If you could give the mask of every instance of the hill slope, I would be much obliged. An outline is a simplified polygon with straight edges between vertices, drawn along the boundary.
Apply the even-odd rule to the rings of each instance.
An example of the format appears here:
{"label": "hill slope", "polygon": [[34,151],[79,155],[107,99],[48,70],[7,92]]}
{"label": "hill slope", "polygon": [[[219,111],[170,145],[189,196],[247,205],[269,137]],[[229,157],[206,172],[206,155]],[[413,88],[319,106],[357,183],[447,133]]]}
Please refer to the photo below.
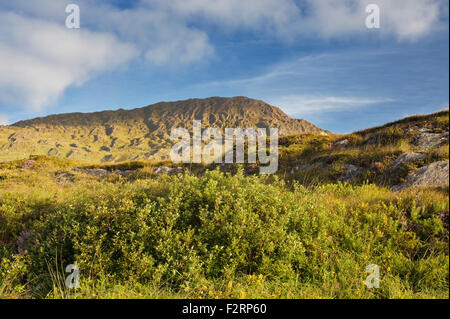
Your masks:
{"label": "hill slope", "polygon": [[449,111],[445,110],[436,113],[409,117],[380,127],[376,127],[345,135],[332,135],[322,136],[315,134],[306,134],[283,137],[279,139],[280,151],[280,174],[290,176],[304,184],[344,182],[350,182],[360,184],[368,182],[389,187],[399,185],[395,189],[399,190],[409,186],[432,185],[448,185],[449,133]]}
{"label": "hill slope", "polygon": [[[122,163],[83,163],[64,158],[38,156],[0,164],[0,298],[234,298],[334,298],[338,299],[371,298],[449,298],[449,217],[448,158],[449,111],[438,113],[407,118],[387,125],[345,135],[297,134],[280,138],[280,167],[277,178],[258,174],[255,165],[187,165],[174,167],[172,162],[135,161]],[[55,277],[55,270],[75,261],[82,274],[80,289],[70,291],[58,288],[65,283]],[[367,289],[365,282],[367,264],[379,265],[382,280],[379,289]]]}
{"label": "hill slope", "polygon": [[191,131],[193,120],[202,120],[202,127],[231,128],[278,128],[280,136],[301,133],[318,133],[325,132],[307,121],[291,118],[278,108],[261,101],[244,97],[224,98],[215,97],[206,99],[196,99],[174,102],[163,102],[137,109],[99,112],[93,113],[76,113],[56,115],[18,122],[10,126],[0,127],[0,161],[23,158],[33,154],[71,158],[79,160],[98,161],[119,161],[141,159],[164,159],[167,155],[168,149],[172,144],[170,137],[171,130],[178,127],[184,127]]}

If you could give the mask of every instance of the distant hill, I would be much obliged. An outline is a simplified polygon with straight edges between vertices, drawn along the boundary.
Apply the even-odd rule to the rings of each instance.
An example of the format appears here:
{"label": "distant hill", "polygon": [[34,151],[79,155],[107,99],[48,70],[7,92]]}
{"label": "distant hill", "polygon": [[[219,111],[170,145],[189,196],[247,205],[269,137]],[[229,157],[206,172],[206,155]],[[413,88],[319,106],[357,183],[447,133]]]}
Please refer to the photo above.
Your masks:
{"label": "distant hill", "polygon": [[153,159],[158,160],[167,158],[168,150],[173,143],[170,139],[171,130],[178,127],[184,127],[191,131],[193,120],[202,120],[202,127],[229,128],[278,128],[280,136],[284,136],[301,133],[325,133],[327,132],[304,120],[291,118],[278,108],[262,101],[243,97],[225,98],[214,97],[205,99],[195,99],[173,102],[163,102],[141,108],[130,110],[107,111],[92,113],[75,113],[55,115],[18,122],[12,125],[0,127],[0,161],[24,158],[32,154],[62,157],[79,160],[113,162],[141,159]]}

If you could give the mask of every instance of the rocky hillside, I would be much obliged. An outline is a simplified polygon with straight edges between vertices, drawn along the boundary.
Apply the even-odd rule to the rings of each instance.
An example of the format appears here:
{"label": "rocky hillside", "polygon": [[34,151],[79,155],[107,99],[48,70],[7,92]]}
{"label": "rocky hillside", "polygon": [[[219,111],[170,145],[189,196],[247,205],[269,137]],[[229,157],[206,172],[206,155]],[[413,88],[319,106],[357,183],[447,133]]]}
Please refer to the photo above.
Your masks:
{"label": "rocky hillside", "polygon": [[191,131],[193,120],[202,120],[202,127],[231,128],[279,128],[280,136],[302,133],[325,133],[325,131],[304,120],[291,118],[278,108],[261,101],[244,97],[226,98],[213,97],[206,99],[196,99],[174,102],[164,102],[131,110],[108,111],[93,113],[76,113],[56,115],[19,122],[9,126],[0,127],[0,161],[25,158],[32,154],[69,158],[79,160],[113,162],[142,159],[165,159],[172,142],[169,136],[172,128],[183,127]]}
{"label": "rocky hillside", "polygon": [[[394,191],[400,191],[418,186],[448,187],[449,169],[449,111],[442,111],[437,113],[410,117],[396,122],[350,134],[342,135],[315,133],[296,134],[280,137],[279,142],[279,167],[277,174],[283,179],[309,186],[341,182],[357,185],[371,183],[387,187]],[[215,165],[175,165],[169,161],[155,161],[141,160],[116,163],[90,163],[74,161],[69,159],[49,158],[45,156],[34,156],[17,161],[3,163],[0,167],[26,170],[36,165],[52,168],[49,172],[59,184],[90,176],[96,178],[113,178],[146,179],[161,174],[177,174],[186,170],[202,175],[206,170],[215,169]],[[248,164],[243,166],[245,175],[258,174],[259,169],[257,164]],[[220,170],[236,172],[237,166],[233,164],[220,164]],[[55,171],[56,167],[64,167],[64,170]],[[8,179],[5,174],[2,179]]]}
{"label": "rocky hillside", "polygon": [[304,184],[331,183],[339,181],[359,184],[367,182],[389,187],[396,191],[402,190],[411,186],[448,186],[449,170],[449,110],[431,114],[414,116],[381,126],[345,135],[297,135],[280,138],[280,161],[281,173],[290,176]]}

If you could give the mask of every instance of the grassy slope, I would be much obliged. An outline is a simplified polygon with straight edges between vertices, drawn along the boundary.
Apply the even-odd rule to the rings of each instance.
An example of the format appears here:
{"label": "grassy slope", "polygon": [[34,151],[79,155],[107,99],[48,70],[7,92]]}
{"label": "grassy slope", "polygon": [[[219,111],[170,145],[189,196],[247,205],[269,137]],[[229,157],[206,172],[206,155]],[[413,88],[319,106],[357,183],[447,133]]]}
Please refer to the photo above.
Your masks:
{"label": "grassy slope", "polygon": [[[334,182],[345,172],[345,165],[351,164],[360,167],[365,171],[355,179],[354,183],[368,182],[386,186],[391,186],[403,182],[407,176],[418,168],[431,162],[449,159],[449,143],[438,148],[422,149],[412,144],[421,129],[425,128],[431,132],[438,133],[449,130],[449,111],[443,111],[437,113],[406,118],[399,121],[347,135],[331,135],[325,136],[310,134],[289,136],[280,139],[280,165],[281,169],[279,173],[299,181],[304,184],[315,183]],[[424,159],[392,170],[392,163],[404,152],[420,152],[426,155]],[[347,139],[350,143],[344,147],[339,147],[334,143]],[[305,164],[317,164],[306,170],[297,170],[298,167]],[[295,176],[291,176],[292,170]]]}
{"label": "grassy slope", "polygon": [[[405,181],[406,176],[421,167],[431,162],[449,159],[449,148],[448,143],[438,148],[422,149],[412,143],[419,133],[419,129],[426,128],[432,132],[438,133],[449,130],[449,111],[444,111],[433,114],[420,116],[415,116],[382,126],[346,135],[337,135],[331,134],[325,135],[313,133],[292,135],[281,137],[279,141],[279,165],[278,176],[289,181],[296,181],[306,186],[327,183],[335,183],[345,171],[345,166],[351,164],[363,168],[363,173],[354,180],[353,184],[361,184],[365,182],[374,183],[381,186],[392,186]],[[136,161],[126,161],[118,163],[79,163],[79,166],[91,168],[103,168],[109,170],[136,170],[135,176],[152,176],[153,168],[160,165],[173,166],[169,161],[157,161],[140,160]],[[424,159],[393,169],[392,164],[403,152],[420,152],[426,155]],[[195,173],[201,173],[213,168],[216,164],[208,165],[192,165],[188,164],[184,166]],[[258,164],[254,165],[245,165],[245,173],[250,174],[258,172]],[[334,144],[345,139],[350,142],[346,147],[339,147]],[[225,171],[236,172],[236,165],[221,167]],[[299,169],[304,165],[312,165],[306,169]]]}
{"label": "grassy slope", "polygon": [[[8,178],[1,181],[0,205],[0,295],[4,297],[86,297],[90,298],[131,297],[253,298],[448,298],[448,189],[411,190],[397,194],[373,185],[356,186],[332,184],[308,188],[300,186],[288,187],[281,181],[272,181],[258,176],[246,177],[239,173],[233,176],[225,176],[215,170],[202,176],[160,176],[154,179],[138,179],[128,181],[119,177],[105,180],[78,175],[72,183],[57,184],[48,168],[67,169],[66,163],[47,163],[32,170],[10,172]],[[57,270],[62,274],[62,265],[75,262],[81,267],[82,288],[75,293],[62,289],[62,281],[51,277]],[[380,266],[382,279],[380,290],[369,290],[361,283],[366,276],[365,267],[372,262]]]}
{"label": "grassy slope", "polygon": [[[346,136],[299,135],[282,138],[280,177],[245,176],[237,167],[229,167],[236,174],[226,175],[217,171],[204,172],[207,167],[199,166],[192,168],[199,175],[154,176],[154,166],[168,163],[136,162],[94,165],[108,169],[137,169],[134,173],[126,178],[114,175],[102,179],[69,169],[88,164],[63,159],[38,157],[33,169],[22,169],[25,160],[0,163],[0,298],[172,298],[178,297],[201,298],[448,298],[449,279],[448,228],[449,188],[412,189],[394,194],[385,187],[363,183],[363,179],[389,185],[401,179],[405,173],[431,160],[448,158],[448,145],[436,150],[425,150],[429,157],[425,161],[408,165],[393,176],[388,167],[400,152],[414,150],[410,142],[414,139],[415,131],[405,134],[407,128],[417,126],[439,131],[448,128],[448,112],[410,119]],[[383,163],[380,171],[365,175],[353,185],[332,183],[341,173],[339,166],[350,163],[361,166],[369,172],[373,162]],[[81,289],[75,292],[64,289],[61,264],[77,263],[81,269]],[[368,290],[363,284],[367,264],[379,264],[381,273],[381,289]],[[300,164],[330,162],[331,166],[288,173]],[[351,142],[345,149],[335,148],[334,142],[346,138]],[[60,172],[73,174],[67,179],[54,179]],[[248,174],[254,167],[244,167]]]}

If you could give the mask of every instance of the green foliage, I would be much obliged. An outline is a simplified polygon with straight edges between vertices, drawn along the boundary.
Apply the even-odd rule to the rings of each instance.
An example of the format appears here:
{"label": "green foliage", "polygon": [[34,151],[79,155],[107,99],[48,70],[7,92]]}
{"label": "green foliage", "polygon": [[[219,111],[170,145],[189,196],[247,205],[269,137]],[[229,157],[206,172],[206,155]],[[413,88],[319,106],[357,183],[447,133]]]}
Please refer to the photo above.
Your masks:
{"label": "green foliage", "polygon": [[416,115],[412,116],[390,123],[388,123],[380,127],[371,128],[358,132],[360,134],[368,134],[376,132],[385,128],[389,128],[393,126],[410,127],[417,125],[423,126],[424,124],[430,127],[435,129],[439,128],[444,129],[449,127],[449,110],[444,110],[436,113],[421,115]]}
{"label": "green foliage", "polygon": [[[241,168],[236,175],[224,174],[215,169],[199,177],[189,174],[173,176],[162,175],[155,179],[118,180],[114,182],[91,180],[62,187],[53,186],[47,179],[48,188],[37,193],[32,183],[12,192],[3,187],[7,181],[0,181],[0,296],[10,297],[89,298],[170,298],[174,297],[205,298],[448,298],[448,191],[422,190],[395,194],[386,189],[371,185],[327,184],[308,189],[298,184],[289,187],[276,177],[244,176]],[[65,266],[75,262],[81,269],[81,289],[70,292],[62,291],[60,278]],[[370,264],[379,264],[381,272],[381,289],[369,290],[364,285],[365,267]],[[28,181],[43,177],[37,174],[28,176]]]}
{"label": "green foliage", "polygon": [[[334,135],[322,136],[315,134],[308,134],[284,137],[280,141],[280,175],[289,179],[297,181],[306,186],[336,182],[344,174],[346,165],[353,165],[362,169],[362,173],[352,179],[351,183],[358,185],[368,182],[383,186],[394,186],[405,181],[406,177],[419,168],[436,161],[449,160],[449,150],[448,143],[438,148],[431,148],[424,150],[413,144],[421,128],[436,133],[448,132],[448,110],[433,114],[409,117],[396,122],[346,135]],[[398,166],[393,166],[394,161],[405,152],[421,152],[425,154],[425,158]],[[306,169],[297,169],[306,164],[314,164]]]}

